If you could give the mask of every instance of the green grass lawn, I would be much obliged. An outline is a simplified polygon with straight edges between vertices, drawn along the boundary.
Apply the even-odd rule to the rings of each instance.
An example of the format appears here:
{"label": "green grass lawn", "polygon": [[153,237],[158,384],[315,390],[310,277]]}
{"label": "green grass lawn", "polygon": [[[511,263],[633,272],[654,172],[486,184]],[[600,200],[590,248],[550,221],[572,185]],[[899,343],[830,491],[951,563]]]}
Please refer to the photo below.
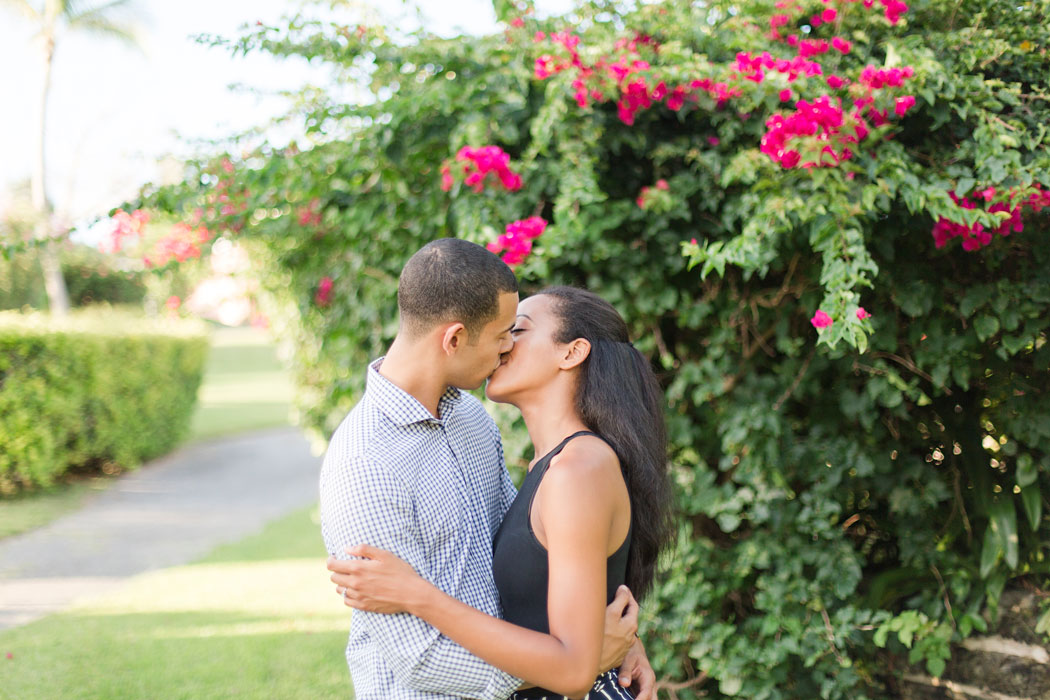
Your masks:
{"label": "green grass lawn", "polygon": [[114,593],[23,627],[0,633],[0,700],[151,698],[177,699],[274,698],[278,699],[353,698],[343,654],[350,614],[335,594],[326,572],[317,521],[317,510],[314,506],[268,525],[263,532],[217,550],[196,564],[141,574]]}
{"label": "green grass lawn", "polygon": [[291,378],[278,359],[272,342],[266,332],[251,328],[219,328],[213,333],[211,348],[203,382],[198,395],[198,405],[191,424],[190,441],[232,434],[248,430],[289,424],[293,389]]}

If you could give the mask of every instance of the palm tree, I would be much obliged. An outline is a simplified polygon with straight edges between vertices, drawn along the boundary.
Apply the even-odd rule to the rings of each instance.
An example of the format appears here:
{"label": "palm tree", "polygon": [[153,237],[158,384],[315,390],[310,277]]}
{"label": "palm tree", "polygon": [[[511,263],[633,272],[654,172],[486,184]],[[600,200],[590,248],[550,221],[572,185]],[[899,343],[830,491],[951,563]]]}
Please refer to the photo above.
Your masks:
{"label": "palm tree", "polygon": [[44,70],[40,97],[36,155],[31,182],[32,202],[38,217],[36,237],[42,241],[41,260],[50,308],[53,314],[64,315],[69,311],[68,293],[62,276],[58,252],[55,242],[55,227],[52,220],[53,210],[46,189],[46,160],[45,156],[46,120],[53,60],[60,29],[79,30],[113,38],[132,44],[136,43],[132,27],[113,19],[114,13],[129,4],[130,0],[111,0],[107,2],[93,3],[74,0],[0,0],[0,4],[12,6],[37,27],[36,39],[40,46]]}

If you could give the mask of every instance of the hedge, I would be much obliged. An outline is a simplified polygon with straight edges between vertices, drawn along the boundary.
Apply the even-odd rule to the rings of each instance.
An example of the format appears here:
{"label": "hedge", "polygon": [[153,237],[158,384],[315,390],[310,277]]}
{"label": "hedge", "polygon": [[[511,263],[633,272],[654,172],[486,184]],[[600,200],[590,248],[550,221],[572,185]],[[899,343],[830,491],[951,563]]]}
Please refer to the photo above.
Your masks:
{"label": "hedge", "polygon": [[0,313],[0,494],[51,484],[70,469],[90,469],[110,464],[126,470],[172,449],[186,434],[202,377],[208,343],[204,326],[184,321],[151,321],[111,311],[76,314],[61,322],[40,314]]}

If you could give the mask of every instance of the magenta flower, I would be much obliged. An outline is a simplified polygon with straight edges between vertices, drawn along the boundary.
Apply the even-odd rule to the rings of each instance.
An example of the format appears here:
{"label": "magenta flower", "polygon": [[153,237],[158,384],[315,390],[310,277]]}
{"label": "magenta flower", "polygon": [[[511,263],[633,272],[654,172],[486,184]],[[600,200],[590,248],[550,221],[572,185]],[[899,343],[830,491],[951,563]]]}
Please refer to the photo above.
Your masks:
{"label": "magenta flower", "polygon": [[871,317],[871,314],[864,309],[863,307],[859,307],[856,312],[856,315],[859,320],[863,320]]}
{"label": "magenta flower", "polygon": [[898,98],[895,100],[894,111],[899,116],[904,116],[909,109],[915,104],[915,97],[910,95]]}
{"label": "magenta flower", "polygon": [[505,263],[512,266],[522,263],[532,251],[534,241],[542,235],[549,223],[541,217],[536,216],[512,222],[506,226],[506,233],[498,237],[496,241],[488,243],[486,247],[490,252],[497,254],[502,253],[501,258]]}
{"label": "magenta flower", "polygon": [[850,53],[853,44],[848,40],[838,37],[834,37],[832,40],[832,47],[844,55]]}
{"label": "magenta flower", "polygon": [[[490,173],[495,175],[504,188],[509,191],[518,191],[523,185],[522,178],[509,168],[510,156],[498,146],[491,145],[476,148],[465,146],[458,151],[456,157],[457,161],[463,162],[464,184],[478,192],[482,191]],[[442,187],[452,187],[451,170],[446,173],[443,167],[442,172]]]}
{"label": "magenta flower", "polygon": [[817,310],[813,317],[810,320],[811,324],[818,330],[831,326],[833,323],[833,319],[828,314],[821,310]]}
{"label": "magenta flower", "polygon": [[333,281],[331,277],[325,276],[320,281],[314,300],[316,305],[320,307],[325,307],[330,305],[333,287]]}

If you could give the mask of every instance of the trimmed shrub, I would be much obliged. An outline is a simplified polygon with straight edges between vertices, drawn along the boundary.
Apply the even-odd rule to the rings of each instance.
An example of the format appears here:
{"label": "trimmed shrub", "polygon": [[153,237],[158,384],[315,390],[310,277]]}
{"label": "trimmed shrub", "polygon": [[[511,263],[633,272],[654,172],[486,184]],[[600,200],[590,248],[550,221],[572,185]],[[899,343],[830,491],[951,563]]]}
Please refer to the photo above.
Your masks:
{"label": "trimmed shrub", "polygon": [[50,484],[70,469],[94,469],[105,464],[130,469],[173,448],[185,436],[202,377],[208,342],[202,325],[183,321],[152,321],[111,312],[80,313],[62,322],[37,314],[0,313],[0,493]]}
{"label": "trimmed shrub", "polygon": [[113,267],[113,259],[93,248],[85,246],[75,246],[63,254],[62,269],[72,305],[76,307],[81,307],[102,303],[118,305],[142,305],[147,291],[142,271],[124,270]]}

